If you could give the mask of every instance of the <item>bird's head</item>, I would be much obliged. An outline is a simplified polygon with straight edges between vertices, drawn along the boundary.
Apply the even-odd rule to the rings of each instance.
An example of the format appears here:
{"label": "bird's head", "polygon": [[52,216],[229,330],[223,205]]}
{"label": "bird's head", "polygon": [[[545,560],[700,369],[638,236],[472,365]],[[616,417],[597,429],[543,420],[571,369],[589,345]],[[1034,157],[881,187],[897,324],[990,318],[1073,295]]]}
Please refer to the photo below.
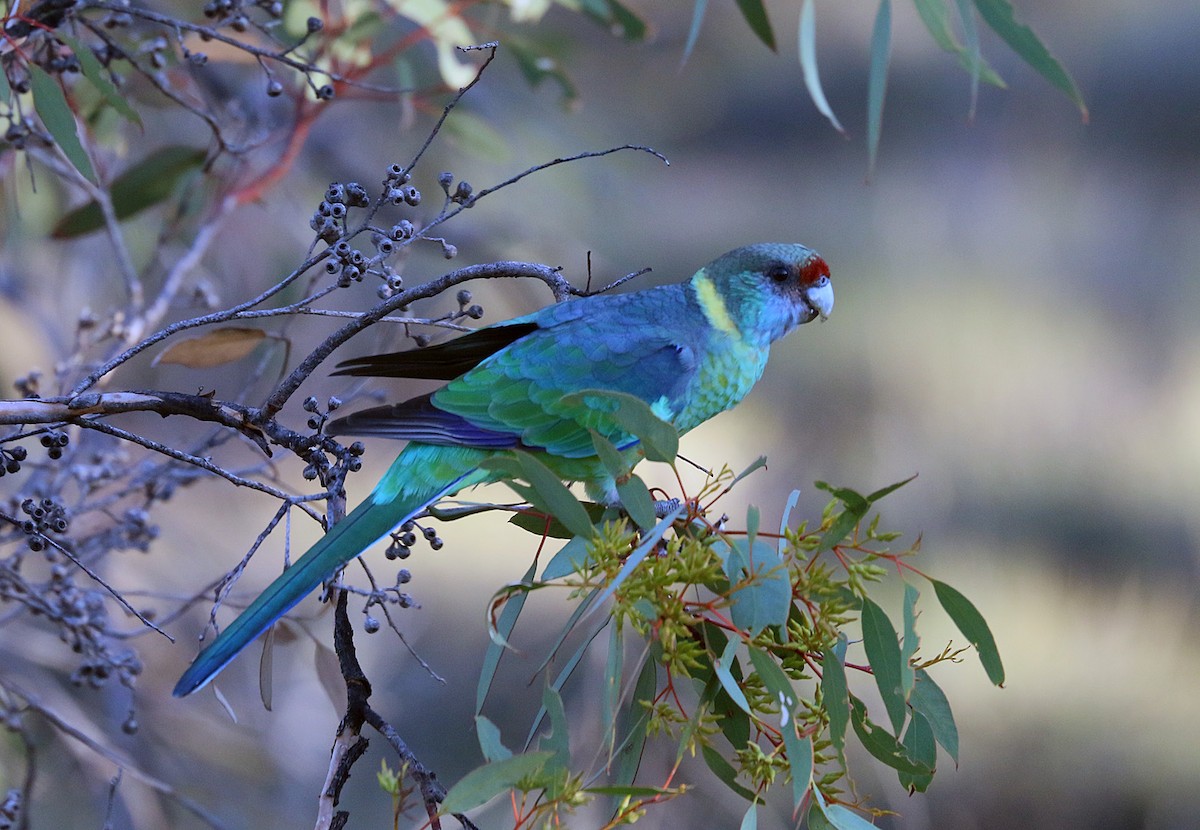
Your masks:
{"label": "bird's head", "polygon": [[720,299],[725,314],[744,336],[771,342],[783,336],[799,325],[810,322],[818,317],[827,318],[833,309],[834,297],[828,265],[818,253],[800,244],[759,244],[733,250],[706,266],[697,276],[701,281],[707,279]]}

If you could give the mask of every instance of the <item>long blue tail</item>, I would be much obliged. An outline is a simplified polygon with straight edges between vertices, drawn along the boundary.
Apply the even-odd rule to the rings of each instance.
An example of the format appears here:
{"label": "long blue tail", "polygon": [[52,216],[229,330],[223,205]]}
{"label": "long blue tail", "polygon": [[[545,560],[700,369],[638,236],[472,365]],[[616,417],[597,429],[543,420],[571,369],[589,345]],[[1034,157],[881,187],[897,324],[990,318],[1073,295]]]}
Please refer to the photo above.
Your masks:
{"label": "long blue tail", "polygon": [[[201,652],[181,677],[173,691],[174,696],[183,697],[203,687],[248,645],[338,569],[437,499],[470,483],[471,467],[457,469],[451,475],[443,468],[439,477],[416,457],[438,448],[410,445],[396,460],[371,495],[335,526],[275,580],[207,647]],[[424,479],[425,487],[418,482],[401,483],[401,477]]]}

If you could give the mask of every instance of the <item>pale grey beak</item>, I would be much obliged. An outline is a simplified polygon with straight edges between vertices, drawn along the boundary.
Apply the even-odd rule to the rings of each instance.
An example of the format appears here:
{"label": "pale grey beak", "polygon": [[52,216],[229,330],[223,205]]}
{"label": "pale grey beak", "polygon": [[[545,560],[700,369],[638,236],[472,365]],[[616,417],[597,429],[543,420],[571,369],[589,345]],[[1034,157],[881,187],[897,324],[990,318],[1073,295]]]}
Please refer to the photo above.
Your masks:
{"label": "pale grey beak", "polygon": [[834,294],[832,284],[829,277],[822,277],[818,283],[806,289],[803,294],[805,301],[814,312],[813,317],[818,315],[823,319],[827,319],[831,313],[834,303]]}

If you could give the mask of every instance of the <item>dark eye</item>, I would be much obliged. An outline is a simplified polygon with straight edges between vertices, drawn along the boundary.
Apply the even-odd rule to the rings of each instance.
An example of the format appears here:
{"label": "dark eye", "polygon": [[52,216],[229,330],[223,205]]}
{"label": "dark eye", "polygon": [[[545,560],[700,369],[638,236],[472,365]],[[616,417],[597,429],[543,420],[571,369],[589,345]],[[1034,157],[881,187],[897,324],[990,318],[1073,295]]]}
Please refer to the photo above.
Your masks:
{"label": "dark eye", "polygon": [[790,278],[791,273],[787,266],[783,264],[775,264],[768,269],[767,274],[774,282],[781,283],[785,282]]}

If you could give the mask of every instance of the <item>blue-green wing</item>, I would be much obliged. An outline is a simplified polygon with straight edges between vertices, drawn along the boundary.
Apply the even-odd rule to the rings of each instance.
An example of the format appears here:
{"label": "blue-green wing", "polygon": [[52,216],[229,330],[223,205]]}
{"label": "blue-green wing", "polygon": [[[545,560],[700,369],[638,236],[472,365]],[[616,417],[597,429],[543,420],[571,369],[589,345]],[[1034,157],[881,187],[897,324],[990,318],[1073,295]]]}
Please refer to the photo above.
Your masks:
{"label": "blue-green wing", "polygon": [[[665,420],[671,420],[684,406],[708,337],[707,323],[682,286],[673,285],[626,295],[592,297],[551,306],[522,318],[466,336],[467,347],[436,347],[460,366],[469,361],[472,367],[435,392],[400,403],[365,410],[330,423],[330,433],[374,436],[485,449],[537,448],[565,458],[588,457],[594,453],[589,430],[595,430],[621,447],[633,441],[611,418],[612,402],[597,399],[563,402],[569,394],[593,388],[628,393],[648,402]],[[354,360],[354,373],[412,376],[413,369],[434,371],[439,351],[426,358],[414,358],[405,353]]]}
{"label": "blue-green wing", "polygon": [[594,400],[564,402],[565,395],[593,388],[623,392],[647,401],[667,421],[685,405],[687,392],[698,370],[699,355],[707,336],[707,322],[691,308],[684,287],[675,284],[629,295],[594,298],[553,306],[529,317],[540,326],[431,395],[432,406],[488,432],[518,436],[522,447],[544,449],[557,457],[578,458],[595,454],[589,432],[592,428],[621,447],[633,440],[611,419],[609,402]]}

